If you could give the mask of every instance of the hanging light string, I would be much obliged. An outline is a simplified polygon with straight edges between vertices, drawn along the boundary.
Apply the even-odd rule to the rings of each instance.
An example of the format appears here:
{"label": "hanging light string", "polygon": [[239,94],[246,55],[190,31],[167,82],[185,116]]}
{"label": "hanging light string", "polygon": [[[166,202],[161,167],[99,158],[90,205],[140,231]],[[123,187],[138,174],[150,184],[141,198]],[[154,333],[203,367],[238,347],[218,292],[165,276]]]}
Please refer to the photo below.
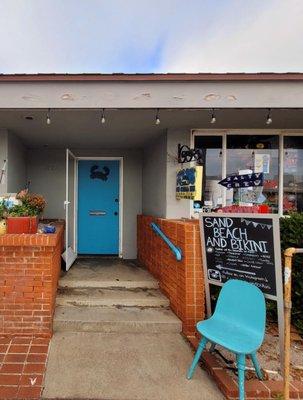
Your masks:
{"label": "hanging light string", "polygon": [[50,112],[50,108],[48,108],[46,119],[46,124],[49,125],[51,124]]}
{"label": "hanging light string", "polygon": [[273,120],[272,119],[271,110],[269,107],[266,121],[267,126],[268,125],[272,124]]}
{"label": "hanging light string", "polygon": [[103,107],[102,112],[101,118],[101,122],[103,125],[106,121],[105,116],[105,110]]}
{"label": "hanging light string", "polygon": [[155,124],[158,125],[161,123],[159,116],[159,109],[158,107],[156,114]]}

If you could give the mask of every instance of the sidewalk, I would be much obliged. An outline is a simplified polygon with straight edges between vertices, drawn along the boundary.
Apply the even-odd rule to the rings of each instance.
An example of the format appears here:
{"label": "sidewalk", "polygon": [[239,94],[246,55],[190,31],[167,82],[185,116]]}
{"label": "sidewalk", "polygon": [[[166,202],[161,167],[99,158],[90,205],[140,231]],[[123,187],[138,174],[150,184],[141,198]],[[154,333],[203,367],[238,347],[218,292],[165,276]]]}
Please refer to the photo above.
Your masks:
{"label": "sidewalk", "polygon": [[51,344],[45,380],[45,388],[42,395],[43,399],[67,399],[146,400],[215,400],[224,399],[208,375],[198,367],[194,377],[190,382],[186,378],[186,371],[192,359],[193,355],[189,345],[180,334],[145,334],[93,333],[81,332],[77,333],[67,332],[59,332],[54,335]]}

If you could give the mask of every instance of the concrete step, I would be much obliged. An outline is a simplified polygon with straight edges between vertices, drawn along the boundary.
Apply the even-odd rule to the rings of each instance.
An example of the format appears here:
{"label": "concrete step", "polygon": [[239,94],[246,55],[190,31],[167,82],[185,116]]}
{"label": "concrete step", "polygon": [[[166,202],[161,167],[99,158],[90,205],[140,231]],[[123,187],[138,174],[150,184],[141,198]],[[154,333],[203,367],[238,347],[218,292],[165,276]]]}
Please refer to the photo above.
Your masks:
{"label": "concrete step", "polygon": [[94,259],[78,259],[75,265],[60,279],[59,286],[63,288],[109,288],[113,287],[124,288],[135,288],[158,289],[158,282],[150,275],[148,271],[138,266],[132,262],[121,261],[116,259],[106,259],[102,260]]}
{"label": "concrete step", "polygon": [[144,289],[140,288],[132,289],[107,288],[103,289],[91,288],[59,288],[56,302],[57,305],[100,306],[105,306],[110,307],[114,306],[137,307],[169,307],[169,300],[157,289]]}
{"label": "concrete step", "polygon": [[54,318],[54,328],[55,332],[87,332],[110,333],[176,333],[181,331],[182,327],[181,321],[169,310],[164,308],[148,308],[126,307],[99,307],[77,306],[57,306]]}

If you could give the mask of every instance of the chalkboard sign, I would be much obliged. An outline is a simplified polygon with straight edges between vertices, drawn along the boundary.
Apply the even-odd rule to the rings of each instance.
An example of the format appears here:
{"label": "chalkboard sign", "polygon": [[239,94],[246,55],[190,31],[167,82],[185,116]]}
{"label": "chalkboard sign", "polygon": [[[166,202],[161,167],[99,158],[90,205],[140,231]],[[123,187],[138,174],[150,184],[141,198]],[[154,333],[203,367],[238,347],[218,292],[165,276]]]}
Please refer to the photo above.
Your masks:
{"label": "chalkboard sign", "polygon": [[207,215],[202,217],[205,254],[206,258],[207,277],[210,283],[223,283],[232,278],[243,280],[253,283],[261,289],[265,294],[277,296],[275,257],[274,222],[272,218],[266,218],[239,216],[223,216],[218,213],[214,216]]}
{"label": "chalkboard sign", "polygon": [[279,224],[279,216],[272,214],[245,214],[223,213],[200,213],[200,221],[201,237],[206,298],[208,316],[211,316],[210,284],[222,286],[228,279],[237,279],[246,281],[254,284],[261,289],[266,298],[277,301],[281,357],[283,354],[283,334],[284,322],[281,254]]}

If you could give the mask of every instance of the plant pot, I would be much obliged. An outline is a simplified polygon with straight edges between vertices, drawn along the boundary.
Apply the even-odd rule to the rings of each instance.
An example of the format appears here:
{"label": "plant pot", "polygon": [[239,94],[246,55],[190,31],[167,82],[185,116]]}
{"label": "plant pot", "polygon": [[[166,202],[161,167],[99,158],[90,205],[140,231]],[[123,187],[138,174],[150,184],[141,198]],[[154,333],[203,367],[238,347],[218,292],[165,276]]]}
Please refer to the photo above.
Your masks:
{"label": "plant pot", "polygon": [[39,217],[36,216],[32,217],[8,217],[7,220],[7,233],[10,234],[33,234],[37,233],[38,223],[38,218]]}
{"label": "plant pot", "polygon": [[5,234],[7,229],[6,226],[6,221],[3,217],[3,219],[0,219],[0,235],[1,235]]}

